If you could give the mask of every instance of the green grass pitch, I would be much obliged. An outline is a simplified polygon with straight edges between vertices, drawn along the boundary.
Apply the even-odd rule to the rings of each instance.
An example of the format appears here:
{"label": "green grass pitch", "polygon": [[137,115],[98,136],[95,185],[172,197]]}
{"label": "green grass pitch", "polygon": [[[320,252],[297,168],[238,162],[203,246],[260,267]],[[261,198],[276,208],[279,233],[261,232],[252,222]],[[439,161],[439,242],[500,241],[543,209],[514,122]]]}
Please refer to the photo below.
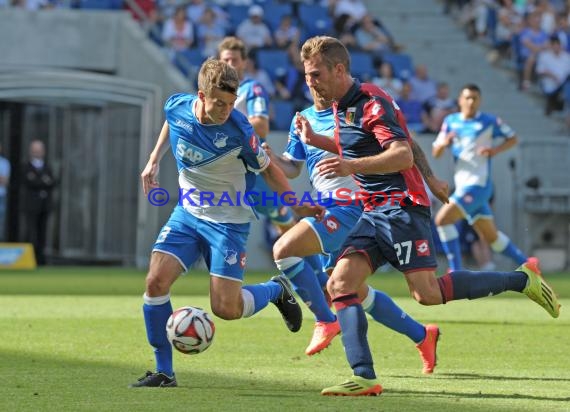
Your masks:
{"label": "green grass pitch", "polygon": [[[252,318],[230,322],[215,318],[216,334],[212,347],[200,355],[188,356],[175,352],[175,367],[180,387],[167,389],[128,389],[128,385],[153,366],[153,354],[146,340],[141,308],[145,273],[133,270],[109,268],[47,268],[29,272],[0,271],[0,411],[9,411],[341,411],[570,411],[570,274],[551,274],[547,278],[559,295],[563,306],[560,318],[554,320],[540,307],[516,292],[474,301],[459,301],[436,307],[422,307],[409,297],[404,279],[398,273],[376,274],[371,280],[372,285],[389,293],[408,313],[424,323],[437,322],[442,330],[437,368],[432,376],[422,376],[420,359],[412,341],[371,321],[368,333],[378,375],[384,388],[381,397],[359,398],[322,397],[319,393],[323,387],[339,383],[350,375],[339,337],[324,352],[311,358],[303,354],[312,332],[312,318],[306,310],[303,328],[296,335],[287,331],[278,312],[272,305]],[[205,273],[194,273],[178,280],[172,292],[173,307],[192,305],[210,308],[207,296],[208,277]],[[246,279],[249,284],[266,280],[269,274],[249,273]]]}

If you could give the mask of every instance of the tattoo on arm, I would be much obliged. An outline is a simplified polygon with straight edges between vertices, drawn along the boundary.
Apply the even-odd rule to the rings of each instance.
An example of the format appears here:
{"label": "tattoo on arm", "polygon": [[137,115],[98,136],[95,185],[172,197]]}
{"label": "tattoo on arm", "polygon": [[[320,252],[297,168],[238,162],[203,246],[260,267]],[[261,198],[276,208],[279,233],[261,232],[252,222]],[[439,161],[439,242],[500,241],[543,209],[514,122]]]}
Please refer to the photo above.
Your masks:
{"label": "tattoo on arm", "polygon": [[411,139],[412,143],[411,147],[414,158],[414,163],[418,168],[420,172],[424,178],[426,180],[434,176],[434,174],[428,162],[424,152],[414,139]]}

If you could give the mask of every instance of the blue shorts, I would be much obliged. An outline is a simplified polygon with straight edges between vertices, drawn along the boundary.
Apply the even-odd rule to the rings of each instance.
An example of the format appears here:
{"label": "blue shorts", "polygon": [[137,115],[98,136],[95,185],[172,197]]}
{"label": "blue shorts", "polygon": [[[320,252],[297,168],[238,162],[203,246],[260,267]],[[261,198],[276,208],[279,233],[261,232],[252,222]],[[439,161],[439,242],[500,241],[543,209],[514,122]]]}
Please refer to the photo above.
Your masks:
{"label": "blue shorts", "polygon": [[389,263],[398,270],[404,273],[435,268],[437,265],[435,257],[435,248],[431,233],[430,221],[431,215],[429,207],[420,206],[407,206],[400,208],[386,209],[380,208],[364,212],[342,246],[341,258],[349,254],[358,252],[363,254],[368,258],[372,273],[385,264]]}
{"label": "blue shorts", "polygon": [[493,217],[492,210],[490,206],[490,200],[493,193],[493,188],[491,184],[486,187],[476,186],[468,186],[457,189],[449,199],[460,208],[469,224],[473,224],[477,220],[481,218],[489,219]]}
{"label": "blue shorts", "polygon": [[314,217],[308,217],[303,219],[312,227],[316,234],[320,244],[321,250],[325,255],[321,256],[321,260],[323,264],[323,271],[334,267],[341,248],[346,238],[360,217],[363,211],[362,207],[358,205],[353,205],[341,206],[334,204],[326,208],[323,220],[319,222]]}
{"label": "blue shorts", "polygon": [[[252,190],[260,194],[258,195],[252,195],[250,201],[258,203],[253,206],[253,208],[258,214],[268,217],[274,224],[283,226],[288,225],[294,222],[295,217],[291,209],[281,203],[279,197],[267,184],[261,175],[256,175],[256,182]],[[260,193],[267,193],[265,197]]]}
{"label": "blue shorts", "polygon": [[186,271],[202,255],[212,276],[242,281],[246,262],[246,244],[249,233],[250,223],[237,224],[227,223],[217,223],[197,218],[180,206],[176,206],[173,211],[168,221],[161,230],[153,247],[153,251],[165,253],[175,257]]}

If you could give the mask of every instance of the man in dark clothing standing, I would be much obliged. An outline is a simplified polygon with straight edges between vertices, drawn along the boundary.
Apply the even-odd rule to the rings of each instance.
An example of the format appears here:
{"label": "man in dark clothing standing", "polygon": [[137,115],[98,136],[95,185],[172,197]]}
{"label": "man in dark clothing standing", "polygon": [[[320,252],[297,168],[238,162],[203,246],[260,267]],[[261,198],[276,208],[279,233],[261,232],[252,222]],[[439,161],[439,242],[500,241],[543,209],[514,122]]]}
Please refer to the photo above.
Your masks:
{"label": "man in dark clothing standing", "polygon": [[55,185],[55,180],[52,172],[45,160],[45,146],[43,142],[39,140],[34,140],[30,143],[29,150],[29,159],[23,171],[24,198],[23,209],[25,220],[26,236],[26,240],[33,244],[38,264],[45,265],[45,257],[44,250],[46,242],[46,234],[48,217],[51,210],[51,193]]}

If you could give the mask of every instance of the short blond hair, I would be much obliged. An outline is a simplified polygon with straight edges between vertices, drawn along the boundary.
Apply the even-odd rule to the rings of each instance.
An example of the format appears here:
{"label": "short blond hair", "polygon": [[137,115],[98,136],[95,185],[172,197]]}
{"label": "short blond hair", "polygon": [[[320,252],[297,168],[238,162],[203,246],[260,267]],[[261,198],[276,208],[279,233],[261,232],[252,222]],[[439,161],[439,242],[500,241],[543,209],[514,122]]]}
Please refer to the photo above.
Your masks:
{"label": "short blond hair", "polygon": [[217,49],[218,51],[218,58],[223,51],[227,50],[234,51],[238,51],[244,60],[247,58],[248,52],[247,48],[244,42],[240,39],[236,37],[232,36],[228,36],[223,39],[221,43],[220,42]]}
{"label": "short blond hair", "polygon": [[237,95],[237,91],[239,86],[239,80],[237,72],[230,66],[224,62],[213,58],[210,58],[203,63],[198,75],[198,89],[202,91],[205,95],[210,96],[213,90],[217,89]]}
{"label": "short blond hair", "polygon": [[350,55],[347,49],[341,41],[335,38],[328,36],[316,36],[306,40],[302,47],[300,54],[303,62],[317,55],[320,55],[327,68],[331,69],[338,64],[342,64],[348,73],[350,73]]}

